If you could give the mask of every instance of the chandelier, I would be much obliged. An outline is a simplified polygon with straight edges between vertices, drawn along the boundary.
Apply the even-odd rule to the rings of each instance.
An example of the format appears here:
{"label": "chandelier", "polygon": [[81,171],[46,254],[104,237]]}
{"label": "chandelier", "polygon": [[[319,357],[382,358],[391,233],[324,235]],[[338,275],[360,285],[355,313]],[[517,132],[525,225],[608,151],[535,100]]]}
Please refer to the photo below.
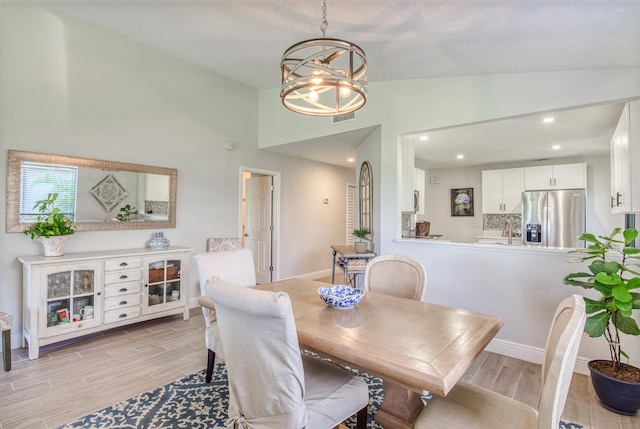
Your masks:
{"label": "chandelier", "polygon": [[366,103],[367,95],[366,81],[367,63],[366,56],[363,50],[355,44],[340,39],[326,38],[326,29],[328,25],[326,13],[326,0],[323,0],[323,19],[321,24],[322,38],[303,41],[293,45],[285,51],[281,62],[282,82],[280,95],[284,106],[295,112],[312,116],[334,116],[348,113],[358,110]]}

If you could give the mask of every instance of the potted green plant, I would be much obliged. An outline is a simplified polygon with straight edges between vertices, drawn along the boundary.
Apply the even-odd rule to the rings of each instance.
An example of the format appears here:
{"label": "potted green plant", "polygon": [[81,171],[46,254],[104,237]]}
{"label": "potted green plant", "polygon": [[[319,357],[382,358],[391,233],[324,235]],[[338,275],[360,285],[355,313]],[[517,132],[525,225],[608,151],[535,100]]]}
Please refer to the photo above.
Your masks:
{"label": "potted green plant", "polygon": [[69,236],[75,233],[76,227],[69,217],[60,212],[60,208],[55,207],[55,202],[58,197],[58,193],[49,193],[47,198],[36,202],[34,209],[38,209],[39,213],[34,224],[23,232],[32,239],[36,238],[42,243],[44,251],[44,256],[62,256],[64,253],[64,243],[68,240]]}
{"label": "potted green plant", "polygon": [[366,253],[368,250],[368,243],[366,240],[366,238],[369,233],[368,229],[354,229],[353,234],[358,240],[354,244],[355,249],[356,253]]}
{"label": "potted green plant", "polygon": [[131,220],[131,216],[139,214],[136,208],[131,206],[130,204],[126,204],[126,205],[120,208],[116,218],[119,221],[123,221],[127,222]]}
{"label": "potted green plant", "polygon": [[586,248],[576,249],[570,252],[584,255],[569,262],[579,262],[590,261],[588,266],[589,272],[575,272],[564,277],[564,284],[590,289],[599,294],[599,299],[585,298],[587,318],[584,330],[591,337],[605,337],[610,353],[610,360],[594,360],[588,363],[594,389],[598,398],[605,407],[621,414],[634,414],[640,407],[640,369],[622,361],[623,356],[628,361],[629,357],[621,346],[622,334],[640,336],[640,330],[633,316],[634,310],[640,309],[640,293],[631,291],[640,288],[640,274],[637,267],[640,267],[640,249],[630,246],[639,235],[636,229],[627,229],[615,228],[609,236],[597,236],[587,233],[578,237],[589,244]]}

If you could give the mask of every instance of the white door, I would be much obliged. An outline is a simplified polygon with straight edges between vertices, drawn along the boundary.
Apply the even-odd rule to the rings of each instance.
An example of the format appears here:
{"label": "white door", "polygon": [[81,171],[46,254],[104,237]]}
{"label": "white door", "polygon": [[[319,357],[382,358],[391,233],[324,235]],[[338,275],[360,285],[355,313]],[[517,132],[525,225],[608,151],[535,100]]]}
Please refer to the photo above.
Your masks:
{"label": "white door", "polygon": [[246,217],[245,247],[250,248],[253,252],[256,271],[256,281],[260,284],[271,282],[273,269],[272,264],[272,235],[273,231],[272,214],[272,207],[273,183],[272,176],[253,176],[245,181]]}

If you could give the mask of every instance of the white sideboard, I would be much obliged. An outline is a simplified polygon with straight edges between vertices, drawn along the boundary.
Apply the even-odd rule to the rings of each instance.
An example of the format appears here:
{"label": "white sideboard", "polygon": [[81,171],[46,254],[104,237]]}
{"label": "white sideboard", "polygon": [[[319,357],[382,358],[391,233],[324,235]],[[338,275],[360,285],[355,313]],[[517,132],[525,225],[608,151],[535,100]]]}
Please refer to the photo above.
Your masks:
{"label": "white sideboard", "polygon": [[46,345],[129,324],[171,315],[182,314],[185,321],[189,318],[189,267],[192,249],[183,247],[172,246],[165,249],[133,249],[67,254],[60,257],[26,256],[18,258],[23,265],[23,345],[28,346],[30,359],[38,358],[40,347]]}

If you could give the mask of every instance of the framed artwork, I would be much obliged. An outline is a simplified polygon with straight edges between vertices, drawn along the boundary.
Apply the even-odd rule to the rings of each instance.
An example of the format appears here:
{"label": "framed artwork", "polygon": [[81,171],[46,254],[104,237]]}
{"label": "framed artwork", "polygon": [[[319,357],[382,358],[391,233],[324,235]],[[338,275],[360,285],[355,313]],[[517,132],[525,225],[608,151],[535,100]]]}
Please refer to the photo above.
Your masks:
{"label": "framed artwork", "polygon": [[116,205],[127,197],[128,193],[120,184],[112,174],[109,174],[90,190],[90,193],[100,202],[107,212],[110,212]]}
{"label": "framed artwork", "polygon": [[474,216],[474,209],[473,188],[460,188],[456,189],[451,189],[451,216]]}

